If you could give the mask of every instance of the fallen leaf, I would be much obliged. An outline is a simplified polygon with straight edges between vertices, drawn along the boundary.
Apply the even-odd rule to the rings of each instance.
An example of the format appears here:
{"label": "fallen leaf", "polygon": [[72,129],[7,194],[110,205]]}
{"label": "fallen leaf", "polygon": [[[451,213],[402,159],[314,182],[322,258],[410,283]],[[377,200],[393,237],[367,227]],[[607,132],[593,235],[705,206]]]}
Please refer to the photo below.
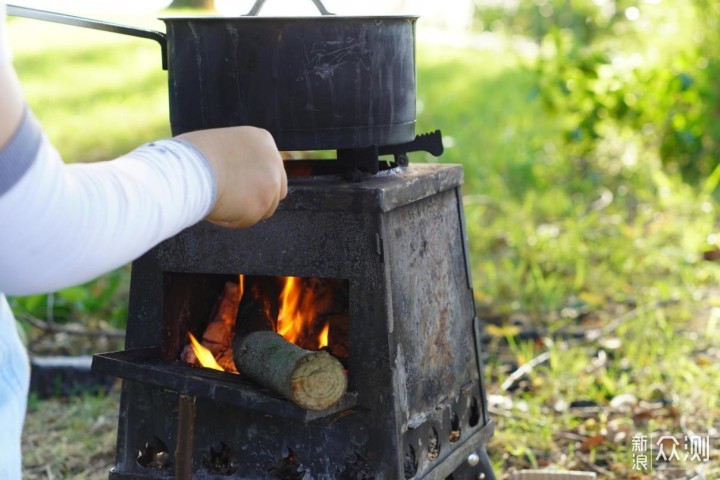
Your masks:
{"label": "fallen leaf", "polygon": [[519,334],[521,330],[519,327],[512,325],[499,326],[491,324],[485,325],[485,331],[489,336],[493,337],[502,338],[511,337],[515,336]]}
{"label": "fallen leaf", "polygon": [[605,297],[594,293],[585,291],[580,293],[579,297],[591,307],[598,307],[604,305],[606,302]]}
{"label": "fallen leaf", "polygon": [[703,255],[703,259],[707,261],[716,261],[720,260],[720,249],[716,248],[704,251],[702,255]]}
{"label": "fallen leaf", "polygon": [[713,365],[713,361],[708,358],[703,356],[696,359],[696,364],[699,366],[708,366]]}
{"label": "fallen leaf", "polygon": [[599,434],[590,437],[583,441],[579,449],[584,453],[588,453],[590,450],[600,446],[607,440],[605,435]]}

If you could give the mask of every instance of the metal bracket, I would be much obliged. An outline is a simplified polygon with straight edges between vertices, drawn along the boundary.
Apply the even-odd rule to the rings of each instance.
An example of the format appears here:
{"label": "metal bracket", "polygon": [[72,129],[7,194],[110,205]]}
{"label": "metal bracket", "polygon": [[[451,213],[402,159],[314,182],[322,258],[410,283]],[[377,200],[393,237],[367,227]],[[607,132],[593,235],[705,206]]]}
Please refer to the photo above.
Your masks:
{"label": "metal bracket", "polygon": [[418,135],[412,141],[399,144],[382,146],[372,145],[368,147],[343,149],[338,149],[337,154],[338,163],[348,172],[363,172],[375,175],[379,170],[379,157],[385,155],[393,155],[396,166],[405,166],[409,165],[408,152],[424,151],[439,157],[444,151],[441,130],[435,130],[434,132]]}
{"label": "metal bracket", "polygon": [[[264,5],[266,0],[257,0],[253,5],[248,13],[243,16],[257,16]],[[326,15],[334,15],[333,13],[329,12],[323,4],[321,0],[312,0],[313,3],[319,11],[321,15],[325,16]]]}
{"label": "metal bracket", "polygon": [[402,157],[407,158],[407,153],[411,152],[424,151],[431,154],[436,157],[440,156],[444,151],[444,147],[442,141],[442,135],[439,129],[429,133],[417,135],[414,140],[404,143],[379,147],[379,155],[394,155],[396,162],[400,163]]}

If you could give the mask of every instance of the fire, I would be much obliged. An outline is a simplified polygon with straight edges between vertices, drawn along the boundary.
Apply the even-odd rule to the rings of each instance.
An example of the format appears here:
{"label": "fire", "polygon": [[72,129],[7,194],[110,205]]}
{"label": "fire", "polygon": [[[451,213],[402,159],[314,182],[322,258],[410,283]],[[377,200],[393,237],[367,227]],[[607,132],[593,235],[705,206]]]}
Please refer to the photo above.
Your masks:
{"label": "fire", "polygon": [[[186,345],[181,357],[186,362],[221,371],[237,373],[233,359],[232,344],[235,334],[238,309],[245,295],[253,297],[245,299],[249,302],[253,302],[264,311],[267,321],[266,327],[275,331],[284,337],[287,341],[295,344],[306,350],[319,350],[326,347],[332,347],[332,353],[347,356],[346,343],[337,340],[343,336],[342,330],[336,330],[338,312],[333,300],[338,287],[336,282],[324,279],[293,277],[275,277],[275,282],[264,280],[258,281],[240,274],[237,283],[228,282],[212,313],[212,317],[203,334],[202,343],[189,333],[190,343]],[[259,317],[248,317],[257,323]],[[259,288],[264,283],[265,288]]]}
{"label": "fire", "polygon": [[319,343],[319,347],[322,348],[327,347],[329,344],[329,335],[330,325],[326,324],[319,336],[318,343]]}
{"label": "fire", "polygon": [[191,343],[192,349],[199,362],[203,367],[221,371],[226,371],[218,364],[213,355],[209,350],[199,343],[192,333],[188,333]]}
{"label": "fire", "polygon": [[284,286],[280,296],[280,306],[277,321],[277,332],[287,340],[308,349],[318,349],[328,345],[329,325],[327,323],[320,333],[313,337],[312,331],[317,331],[318,299],[316,293],[311,286],[305,285],[302,278],[296,277],[284,277]]}

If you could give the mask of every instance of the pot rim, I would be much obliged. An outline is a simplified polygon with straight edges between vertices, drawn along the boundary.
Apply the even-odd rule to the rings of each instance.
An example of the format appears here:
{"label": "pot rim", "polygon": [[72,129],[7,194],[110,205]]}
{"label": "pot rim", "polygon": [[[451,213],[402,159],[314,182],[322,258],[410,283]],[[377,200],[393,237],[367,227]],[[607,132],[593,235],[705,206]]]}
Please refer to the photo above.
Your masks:
{"label": "pot rim", "polygon": [[164,21],[182,20],[189,21],[225,22],[230,21],[246,22],[250,23],[259,22],[293,22],[324,21],[328,22],[339,21],[367,21],[390,20],[416,20],[421,17],[418,15],[380,15],[376,16],[364,15],[319,15],[317,16],[289,16],[285,17],[275,16],[168,16],[158,17],[159,20]]}

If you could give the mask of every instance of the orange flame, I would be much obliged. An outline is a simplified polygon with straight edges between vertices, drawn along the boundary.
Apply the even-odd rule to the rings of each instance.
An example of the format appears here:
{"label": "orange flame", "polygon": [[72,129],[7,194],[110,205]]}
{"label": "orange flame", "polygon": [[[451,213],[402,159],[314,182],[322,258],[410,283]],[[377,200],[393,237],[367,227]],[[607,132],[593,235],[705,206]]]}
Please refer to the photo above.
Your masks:
{"label": "orange flame", "polygon": [[238,279],[238,303],[243,298],[244,292],[244,285],[245,275],[241,274],[239,274]]}
{"label": "orange flame", "polygon": [[199,343],[192,333],[188,333],[191,343],[192,349],[196,356],[199,362],[203,367],[221,371],[226,371],[218,364],[213,355],[209,350]]}
{"label": "orange flame", "polygon": [[329,344],[329,334],[330,326],[328,322],[324,327],[319,336],[318,340],[318,344],[319,348],[323,348],[328,346]]}
{"label": "orange flame", "polygon": [[[305,337],[312,328],[317,316],[316,300],[314,290],[304,287],[301,277],[285,277],[285,284],[280,296],[280,305],[277,324],[277,332],[290,342],[297,344],[306,348],[313,348],[308,345],[303,346],[307,339]],[[318,349],[324,345],[317,345],[322,342],[323,332],[315,340]],[[330,330],[328,325],[325,330]],[[327,331],[324,336],[327,337]]]}

